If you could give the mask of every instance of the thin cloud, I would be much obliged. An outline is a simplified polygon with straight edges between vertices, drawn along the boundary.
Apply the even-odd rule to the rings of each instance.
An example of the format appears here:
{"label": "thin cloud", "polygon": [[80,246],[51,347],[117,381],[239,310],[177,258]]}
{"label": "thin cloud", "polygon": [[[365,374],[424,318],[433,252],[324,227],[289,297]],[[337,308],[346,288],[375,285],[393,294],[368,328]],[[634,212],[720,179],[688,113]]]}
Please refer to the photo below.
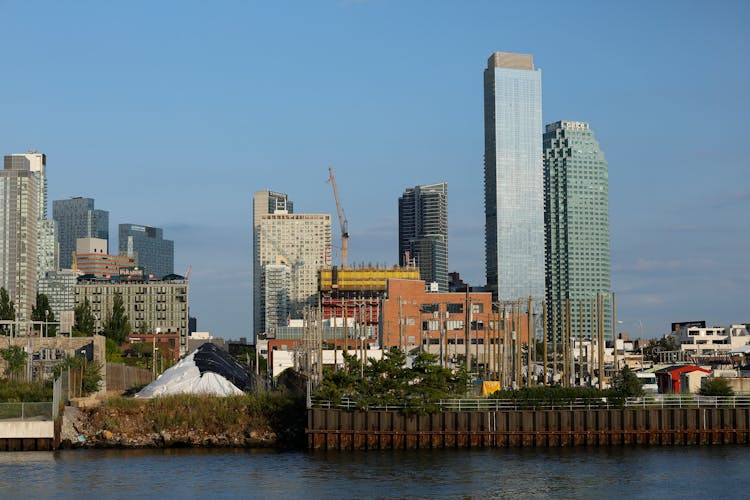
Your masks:
{"label": "thin cloud", "polygon": [[666,302],[663,296],[653,294],[645,294],[641,295],[633,295],[628,297],[630,303],[640,305],[648,305],[646,306],[655,305],[660,305]]}
{"label": "thin cloud", "polygon": [[662,260],[648,259],[639,259],[634,263],[624,264],[620,264],[613,266],[613,270],[620,271],[643,272],[676,271],[677,270],[690,269],[692,270],[710,268],[716,264],[710,259],[687,260],[675,259]]}
{"label": "thin cloud", "polygon": [[708,200],[711,204],[713,208],[721,208],[746,203],[750,198],[750,191],[744,190],[734,192],[721,194],[717,196],[711,196]]}

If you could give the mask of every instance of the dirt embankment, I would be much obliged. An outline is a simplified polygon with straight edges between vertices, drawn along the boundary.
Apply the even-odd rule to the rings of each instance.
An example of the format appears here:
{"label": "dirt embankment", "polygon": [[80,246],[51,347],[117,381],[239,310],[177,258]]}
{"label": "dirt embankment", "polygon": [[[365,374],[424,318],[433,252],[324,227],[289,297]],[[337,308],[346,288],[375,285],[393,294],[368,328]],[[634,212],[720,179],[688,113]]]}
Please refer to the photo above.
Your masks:
{"label": "dirt embankment", "polygon": [[61,431],[61,447],[118,448],[211,447],[238,447],[245,448],[296,447],[304,439],[304,407],[300,409],[296,403],[285,404],[278,397],[261,401],[241,398],[220,398],[187,396],[163,398],[147,401],[127,399],[121,399],[93,408],[82,408],[66,407],[63,416]]}

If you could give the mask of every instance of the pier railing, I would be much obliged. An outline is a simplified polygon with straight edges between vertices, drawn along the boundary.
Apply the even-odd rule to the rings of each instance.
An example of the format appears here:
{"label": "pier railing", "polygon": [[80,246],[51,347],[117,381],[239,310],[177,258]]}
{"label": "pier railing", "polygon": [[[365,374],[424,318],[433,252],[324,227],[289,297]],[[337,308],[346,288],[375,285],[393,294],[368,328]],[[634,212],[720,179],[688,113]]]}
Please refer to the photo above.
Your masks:
{"label": "pier railing", "polygon": [[17,403],[0,403],[0,420],[27,421],[40,421],[53,419],[53,402],[19,402]]}
{"label": "pier railing", "polygon": [[[540,400],[482,399],[456,399],[440,400],[438,406],[441,411],[488,411],[511,410],[546,410],[577,409],[611,409],[627,407],[636,408],[743,408],[750,407],[750,396],[704,396],[688,394],[666,394],[620,399],[614,398],[575,399],[562,401]],[[344,398],[339,402],[312,398],[311,403],[313,408],[333,408],[351,410],[359,409],[380,410],[397,410],[406,408],[406,405],[386,404],[363,408],[356,400]]]}

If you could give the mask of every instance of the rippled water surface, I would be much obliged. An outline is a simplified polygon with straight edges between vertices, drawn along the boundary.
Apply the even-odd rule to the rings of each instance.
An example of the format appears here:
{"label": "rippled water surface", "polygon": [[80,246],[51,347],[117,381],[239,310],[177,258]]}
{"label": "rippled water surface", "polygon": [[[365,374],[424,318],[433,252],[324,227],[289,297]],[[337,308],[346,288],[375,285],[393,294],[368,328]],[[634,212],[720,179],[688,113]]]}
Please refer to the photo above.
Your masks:
{"label": "rippled water surface", "polygon": [[750,448],[745,446],[649,448],[633,447],[505,450],[438,450],[362,452],[291,452],[287,453],[215,450],[78,450],[54,452],[0,453],[0,498],[156,498],[364,498],[368,497],[497,498],[750,498]]}

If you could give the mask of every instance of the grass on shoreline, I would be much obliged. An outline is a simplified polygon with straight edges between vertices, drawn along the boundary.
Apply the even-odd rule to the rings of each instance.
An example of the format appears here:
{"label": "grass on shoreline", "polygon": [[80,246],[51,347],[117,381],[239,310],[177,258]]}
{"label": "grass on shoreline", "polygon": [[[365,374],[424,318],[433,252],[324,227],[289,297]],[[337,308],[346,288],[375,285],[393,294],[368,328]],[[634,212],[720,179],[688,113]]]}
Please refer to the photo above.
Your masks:
{"label": "grass on shoreline", "polygon": [[6,379],[0,379],[0,403],[17,402],[51,402],[53,397],[52,381],[34,382],[13,381]]}
{"label": "grass on shoreline", "polygon": [[135,424],[139,429],[155,432],[184,430],[205,430],[215,433],[240,431],[255,427],[269,427],[284,441],[291,441],[289,445],[304,435],[305,415],[304,398],[287,392],[272,392],[270,393],[256,393],[225,397],[184,394],[164,396],[151,399],[113,398],[106,401],[102,410],[102,427],[114,432],[129,432]]}

